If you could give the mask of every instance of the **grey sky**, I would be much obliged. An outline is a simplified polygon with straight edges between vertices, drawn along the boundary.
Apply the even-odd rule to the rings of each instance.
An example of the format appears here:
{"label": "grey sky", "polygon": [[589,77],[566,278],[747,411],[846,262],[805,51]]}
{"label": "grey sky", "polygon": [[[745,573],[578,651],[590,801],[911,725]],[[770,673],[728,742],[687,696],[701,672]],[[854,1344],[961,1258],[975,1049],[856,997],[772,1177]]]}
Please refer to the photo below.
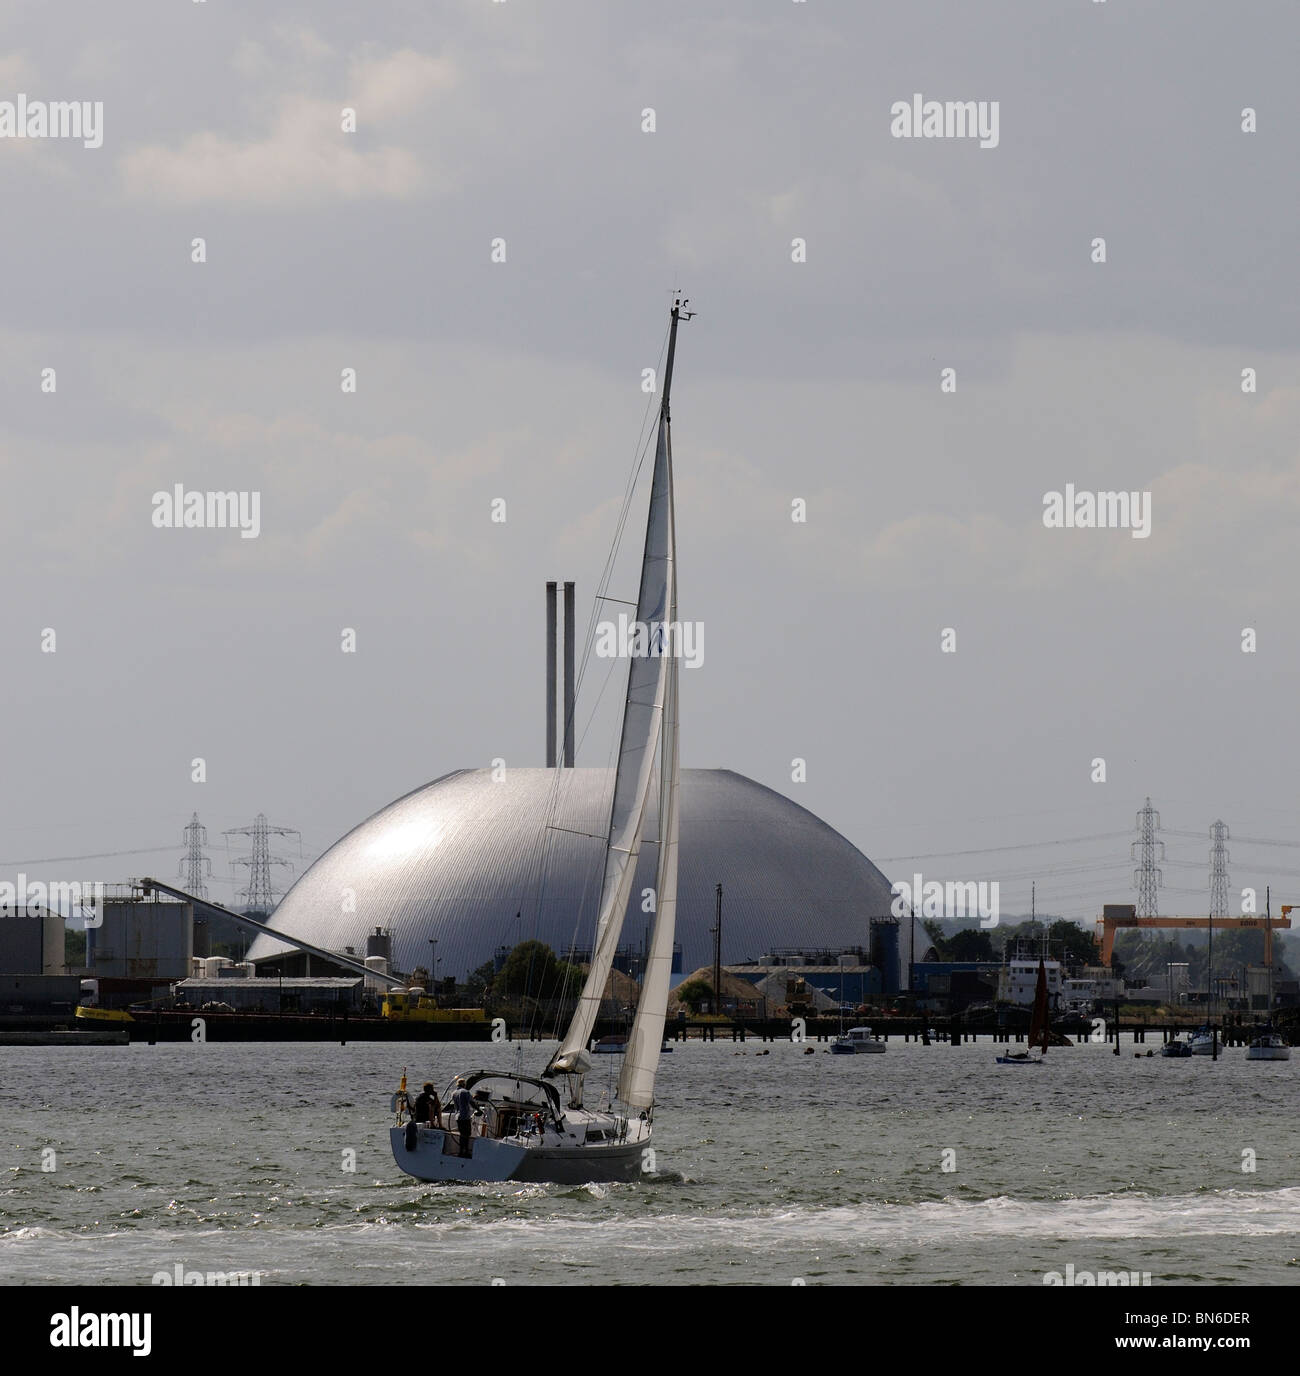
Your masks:
{"label": "grey sky", "polygon": [[[682,614],[706,624],[705,667],[682,673],[683,764],[736,768],[815,810],[893,875],[1003,879],[1003,908],[1023,907],[1037,866],[1040,905],[1081,917],[1130,895],[1126,840],[919,863],[887,858],[1125,831],[1148,793],[1171,828],[1204,833],[1219,815],[1240,835],[1292,840],[1300,817],[1291,729],[1300,682],[1293,567],[1299,497],[1300,333],[1295,290],[1299,19],[1289,3],[668,3],[46,4],[11,1],[0,20],[0,99],[103,100],[104,146],[0,138],[0,481],[6,524],[3,859],[21,860],[174,843],[194,809],[214,835],[261,812],[302,831],[308,859],[382,804],[453,767],[542,762],[543,581],[574,577],[585,622],[646,408],[640,369],[656,364],[674,286],[701,312],[682,334],[674,404]],[[262,535],[153,529],[151,496],[176,485],[261,492]],[[1043,528],[1043,493],[1066,485],[1151,491],[1152,535]],[[890,105],[912,97],[999,102],[1000,144],[890,137]],[[1292,851],[1234,846],[1232,884],[1300,888]],[[166,853],[56,868],[111,879],[177,863]],[[612,727],[598,714],[578,763],[605,763]],[[1205,891],[1205,870],[1168,866],[1165,883]],[[1209,841],[1170,840],[1170,857],[1202,863]],[[1161,910],[1201,912],[1204,898],[1167,893]],[[358,654],[339,653],[342,627],[357,628]],[[340,393],[341,368],[358,369],[357,395]]]}

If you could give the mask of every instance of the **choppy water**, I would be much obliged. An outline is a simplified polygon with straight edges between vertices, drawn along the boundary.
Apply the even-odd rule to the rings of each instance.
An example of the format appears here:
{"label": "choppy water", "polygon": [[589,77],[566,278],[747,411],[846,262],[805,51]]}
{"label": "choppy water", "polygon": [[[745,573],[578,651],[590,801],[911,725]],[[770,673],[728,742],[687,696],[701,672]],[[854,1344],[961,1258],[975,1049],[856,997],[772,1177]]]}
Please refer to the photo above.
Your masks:
{"label": "choppy water", "polygon": [[[116,1048],[5,1048],[0,1089],[0,1281],[144,1284],[159,1270],[260,1271],[262,1284],[539,1283],[1039,1283],[1049,1270],[1149,1270],[1152,1284],[1300,1282],[1299,1062],[1247,1063],[1238,1049],[1218,1060],[1163,1060],[1087,1045],[1052,1053],[1043,1069],[997,1068],[992,1043],[927,1047],[892,1042],[885,1057],[835,1057],[789,1044],[717,1044],[680,1046],[663,1060],[656,1134],[658,1176],[632,1184],[589,1186],[425,1186],[399,1173],[387,1147],[388,1104],[404,1062],[414,1083],[512,1059],[481,1046],[193,1045]],[[549,1047],[526,1046],[525,1069],[538,1070]],[[590,1103],[608,1073],[603,1064],[587,1079]],[[41,1170],[44,1149],[53,1147],[55,1170]]]}

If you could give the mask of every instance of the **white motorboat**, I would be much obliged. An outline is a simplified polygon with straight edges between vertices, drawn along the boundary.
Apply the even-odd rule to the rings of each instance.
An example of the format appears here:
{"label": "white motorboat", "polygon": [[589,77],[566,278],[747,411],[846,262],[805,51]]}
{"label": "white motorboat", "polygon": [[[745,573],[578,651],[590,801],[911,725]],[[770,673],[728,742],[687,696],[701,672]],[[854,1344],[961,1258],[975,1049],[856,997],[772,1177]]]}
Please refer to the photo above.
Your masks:
{"label": "white motorboat", "polygon": [[1247,1061],[1285,1061],[1290,1059],[1291,1049],[1288,1043],[1275,1031],[1267,1030],[1252,1040],[1247,1050],[1246,1057]]}
{"label": "white motorboat", "polygon": [[838,1036],[832,1043],[830,1049],[832,1054],[884,1054],[887,1050],[887,1043],[873,1034],[872,1030],[868,1025],[848,1029],[848,1033]]}

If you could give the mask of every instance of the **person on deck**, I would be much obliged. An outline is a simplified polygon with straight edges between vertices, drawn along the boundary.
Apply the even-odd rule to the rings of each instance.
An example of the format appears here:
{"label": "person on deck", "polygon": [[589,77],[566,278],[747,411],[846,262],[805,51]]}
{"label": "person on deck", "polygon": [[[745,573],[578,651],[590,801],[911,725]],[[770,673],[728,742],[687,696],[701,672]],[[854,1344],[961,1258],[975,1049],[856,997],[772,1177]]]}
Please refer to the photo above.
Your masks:
{"label": "person on deck", "polygon": [[457,1126],[460,1138],[459,1155],[465,1159],[472,1156],[470,1142],[472,1111],[472,1097],[463,1078],[457,1078],[455,1091],[452,1096],[452,1105],[456,1111]]}
{"label": "person on deck", "polygon": [[426,1082],[423,1086],[423,1091],[415,1101],[413,1112],[414,1120],[418,1123],[423,1123],[435,1127],[441,1126],[441,1105],[433,1085]]}

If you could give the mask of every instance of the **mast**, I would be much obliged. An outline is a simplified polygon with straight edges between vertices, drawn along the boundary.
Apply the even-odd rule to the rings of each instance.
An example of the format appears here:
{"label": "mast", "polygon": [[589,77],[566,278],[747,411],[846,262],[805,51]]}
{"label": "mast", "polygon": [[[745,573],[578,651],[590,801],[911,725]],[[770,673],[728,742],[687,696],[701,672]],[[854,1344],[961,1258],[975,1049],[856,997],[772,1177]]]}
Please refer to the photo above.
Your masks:
{"label": "mast", "polygon": [[714,1015],[722,1015],[721,950],[722,914],[723,889],[720,882],[716,886],[715,923],[712,933],[714,940],[713,978],[714,990]]}
{"label": "mast", "polygon": [[[636,615],[648,643],[634,648],[629,665],[620,746],[612,801],[598,919],[591,965],[567,1033],[543,1074],[584,1074],[591,1064],[587,1051],[621,934],[640,849],[645,810],[655,756],[662,742],[666,700],[671,692],[674,699],[676,658],[670,651],[676,613],[673,497],[668,418],[668,397],[678,318],[690,318],[683,300],[674,302]],[[660,901],[637,1020],[640,1024],[665,906]],[[675,824],[676,751],[674,734],[672,769],[662,768],[661,775],[671,772],[674,795],[667,819],[661,810],[661,827]],[[671,851],[673,899],[669,912],[675,908],[676,834],[671,847],[660,844],[661,881],[666,851]],[[650,1073],[651,1095],[661,1038],[656,1039]],[[659,1028],[666,1008],[666,972]],[[636,1023],[629,1037],[629,1054],[638,1031]],[[668,927],[669,964],[671,960],[671,931]],[[580,1085],[574,1099],[580,1101]]]}
{"label": "mast", "polygon": [[655,916],[636,1014],[628,1039],[617,1091],[620,1100],[631,1107],[652,1110],[657,1069],[662,1047],[671,974],[675,929],[679,836],[679,657],[674,639],[679,633],[676,569],[675,518],[669,403],[678,322],[692,317],[686,299],[676,299],[672,309],[660,420],[659,442],[666,459],[667,483],[667,632],[662,649],[666,650],[664,710],[661,723],[659,821],[660,844],[656,883]]}

